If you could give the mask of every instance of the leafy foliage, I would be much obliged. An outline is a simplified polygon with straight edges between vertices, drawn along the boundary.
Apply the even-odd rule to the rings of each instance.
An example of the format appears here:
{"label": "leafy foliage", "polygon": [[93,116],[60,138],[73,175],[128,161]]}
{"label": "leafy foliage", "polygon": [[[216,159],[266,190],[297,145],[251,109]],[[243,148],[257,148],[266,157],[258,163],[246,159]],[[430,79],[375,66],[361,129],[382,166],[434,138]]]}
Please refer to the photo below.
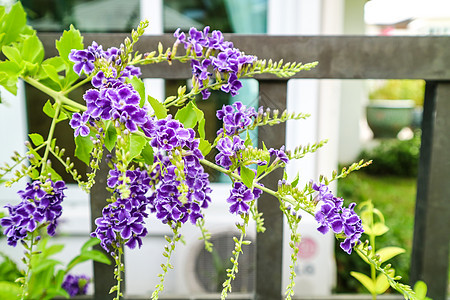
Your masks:
{"label": "leafy foliage", "polygon": [[421,136],[420,130],[415,132],[413,139],[407,140],[397,140],[397,139],[381,141],[381,143],[373,149],[365,150],[360,154],[360,159],[366,159],[370,157],[375,163],[369,168],[365,169],[366,173],[380,175],[391,175],[411,177],[416,177],[418,170],[418,163],[420,150]]}

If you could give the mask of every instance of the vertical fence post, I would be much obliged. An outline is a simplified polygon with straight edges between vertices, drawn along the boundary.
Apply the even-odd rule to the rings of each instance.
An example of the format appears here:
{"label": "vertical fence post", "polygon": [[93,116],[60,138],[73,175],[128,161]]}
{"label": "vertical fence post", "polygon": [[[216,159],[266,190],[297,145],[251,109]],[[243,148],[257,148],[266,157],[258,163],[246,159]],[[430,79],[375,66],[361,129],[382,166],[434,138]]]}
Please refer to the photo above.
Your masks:
{"label": "vertical fence post", "polygon": [[428,296],[434,299],[446,299],[448,280],[449,254],[450,220],[450,202],[448,198],[450,194],[450,140],[449,136],[450,130],[450,119],[448,115],[450,108],[450,82],[427,82],[426,86],[422,128],[422,144],[421,144],[415,215],[414,236],[411,263],[411,284],[421,279],[428,284]]}
{"label": "vertical fence post", "polygon": [[[256,240],[256,287],[255,300],[280,300],[282,291],[282,251],[283,229],[283,215],[279,208],[279,203],[277,199],[272,196],[267,194],[263,194],[258,201],[258,210],[263,213],[264,220],[267,231],[264,233],[258,233]],[[260,81],[259,94],[259,106],[274,108],[279,110],[280,114],[286,109],[287,81]],[[259,147],[262,147],[262,140],[268,147],[279,148],[285,144],[285,123],[273,126],[259,127],[258,140]],[[273,173],[261,181],[265,186],[272,189],[277,189],[278,180],[282,178],[282,171]]]}
{"label": "vertical fence post", "polygon": [[[105,148],[103,159],[100,164],[100,168],[97,172],[95,179],[95,183],[91,189],[90,195],[91,227],[92,231],[94,231],[96,227],[95,223],[95,219],[102,216],[102,210],[107,204],[106,200],[112,195],[106,190],[107,186],[107,177],[109,170],[105,158],[107,151]],[[113,297],[109,293],[112,286],[116,285],[116,281],[114,277],[114,270],[115,266],[113,258],[98,244],[94,248],[106,254],[110,258],[112,263],[109,265],[93,261],[94,300],[109,300]],[[124,291],[125,283],[125,274],[123,274],[124,282],[123,280],[121,290]]]}

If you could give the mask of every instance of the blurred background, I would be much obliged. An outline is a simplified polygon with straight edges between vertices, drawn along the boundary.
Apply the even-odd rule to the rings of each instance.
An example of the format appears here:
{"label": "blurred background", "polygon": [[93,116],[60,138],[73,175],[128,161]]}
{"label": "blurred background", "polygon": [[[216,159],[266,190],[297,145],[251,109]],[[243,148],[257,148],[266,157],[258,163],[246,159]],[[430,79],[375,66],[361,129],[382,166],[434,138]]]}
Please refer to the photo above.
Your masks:
{"label": "blurred background", "polygon": [[[369,200],[386,215],[386,225],[392,229],[380,239],[379,248],[389,245],[407,248],[405,253],[392,262],[407,284],[412,240],[417,167],[420,144],[420,129],[425,82],[417,80],[325,80],[298,79],[288,81],[288,111],[311,113],[312,117],[305,121],[290,122],[287,127],[287,148],[328,138],[328,144],[316,155],[289,164],[288,173],[291,179],[300,171],[300,178],[306,182],[361,158],[374,160],[374,164],[332,187],[347,203]],[[150,25],[147,34],[173,33],[178,27],[187,32],[190,27],[202,28],[207,25],[227,33],[285,35],[448,35],[450,31],[450,5],[449,1],[421,0],[283,0],[144,0],[25,0],[21,1],[27,12],[30,24],[39,32],[61,32],[72,24],[83,33],[94,32],[129,32],[138,25],[141,19],[149,19]],[[234,219],[228,215],[224,200],[228,192],[225,177],[210,172],[214,187],[213,204],[206,220],[212,233],[216,251],[212,254],[207,253],[198,239],[199,231],[194,228],[185,228],[186,244],[177,251],[174,261],[175,271],[168,274],[165,293],[178,294],[216,292],[225,275],[219,271],[225,267],[234,243],[230,237],[233,233]],[[364,264],[354,255],[349,256],[335,247],[334,237],[317,235],[313,219],[304,218],[302,230],[303,240],[298,275],[296,288],[299,295],[326,295],[335,292],[365,292],[349,274],[349,270],[366,272]],[[24,153],[23,141],[27,140],[27,133],[37,132],[46,135],[50,122],[39,109],[47,98],[35,90],[22,85],[16,98],[1,89],[0,124],[1,136],[8,136],[9,143],[0,148],[0,159],[5,162],[15,149]],[[155,221],[149,225],[149,235],[142,249],[126,253],[127,271],[126,291],[131,294],[149,294],[159,279],[155,275],[163,258],[161,254],[165,234],[171,233]],[[58,241],[74,245],[81,245],[89,232],[88,196],[71,184]],[[247,79],[238,96],[233,97],[215,92],[209,101],[199,101],[199,106],[208,116],[207,136],[212,140],[221,124],[213,120],[214,112],[224,104],[240,101],[258,107],[258,82]],[[254,288],[253,271],[254,250],[250,246],[246,253],[233,291],[248,293]],[[187,82],[153,79],[145,81],[149,94],[160,100],[175,93],[180,84]],[[15,203],[20,185],[9,189],[0,186],[0,204]],[[57,137],[69,153],[73,153],[72,129],[61,127]],[[6,246],[5,238],[0,238],[0,250],[18,260],[17,254]],[[69,259],[80,246],[69,246],[61,256],[61,260]],[[87,264],[76,271],[92,274],[91,267]],[[10,6],[14,1],[0,0],[0,5]],[[83,170],[82,162],[76,168]],[[285,257],[290,256],[286,246]],[[249,238],[254,239],[254,229]],[[64,178],[69,184],[72,178]],[[11,128],[10,123],[18,124]]]}

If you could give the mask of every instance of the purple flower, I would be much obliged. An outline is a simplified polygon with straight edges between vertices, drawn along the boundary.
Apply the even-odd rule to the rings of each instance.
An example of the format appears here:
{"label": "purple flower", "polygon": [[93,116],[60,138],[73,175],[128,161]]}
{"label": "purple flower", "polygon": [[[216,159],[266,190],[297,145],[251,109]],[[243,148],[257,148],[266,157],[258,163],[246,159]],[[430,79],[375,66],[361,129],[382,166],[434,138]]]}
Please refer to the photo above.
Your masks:
{"label": "purple flower", "polygon": [[68,274],[64,279],[64,280],[61,286],[64,290],[66,290],[70,297],[73,297],[79,295],[86,295],[89,282],[90,282],[90,278],[84,275],[74,275]]}
{"label": "purple flower", "polygon": [[188,142],[192,142],[195,136],[195,132],[191,128],[185,129],[183,125],[177,120],[172,119],[171,114],[164,119],[156,121],[155,135],[151,142],[151,146],[156,147],[163,150],[170,151],[178,147],[184,147]]}
{"label": "purple flower", "polygon": [[[232,105],[224,105],[221,110],[216,111],[216,115],[219,120],[223,120],[223,125],[225,134],[230,135],[234,135],[252,124],[252,118],[256,117],[256,113],[253,107],[248,108],[240,102],[237,102]],[[221,129],[216,133],[219,135],[224,131]]]}
{"label": "purple flower", "polygon": [[79,135],[84,136],[82,137],[89,135],[90,130],[88,126],[86,125],[89,119],[89,115],[87,113],[83,113],[82,115],[78,113],[74,113],[70,122],[69,123],[72,128],[75,129],[74,134],[75,137]]}
{"label": "purple flower", "polygon": [[196,60],[191,60],[191,66],[193,75],[199,80],[203,81],[204,80],[209,79],[207,78],[213,74],[208,71],[208,66],[212,65],[211,64],[211,60],[209,59],[204,59],[204,60],[200,62]]}
{"label": "purple flower", "polygon": [[332,193],[329,191],[327,186],[323,184],[317,185],[314,182],[313,187],[314,190],[319,192],[316,198],[317,202],[322,201],[322,205],[315,215],[315,219],[319,224],[318,231],[323,234],[327,233],[330,228],[335,234],[339,234],[343,233],[346,237],[344,242],[340,243],[340,247],[349,254],[351,253],[354,246],[358,243],[362,233],[364,232],[360,218],[354,211],[355,203],[350,204],[349,208],[343,207],[343,200],[340,198],[334,197]]}
{"label": "purple flower", "polygon": [[198,30],[192,27],[191,27],[189,31],[189,36],[187,39],[188,43],[184,46],[186,47],[190,45],[192,49],[196,54],[197,56],[201,56],[202,55],[203,47],[207,46],[207,32],[209,31],[209,27],[205,27],[204,32]]}
{"label": "purple flower", "polygon": [[238,94],[238,90],[242,87],[242,83],[238,80],[237,75],[233,73],[231,73],[228,80],[227,84],[223,85],[221,88],[221,90],[227,93],[229,93],[233,96],[235,96]]}
{"label": "purple flower", "polygon": [[76,73],[80,75],[83,69],[86,74],[90,74],[95,68],[94,61],[95,61],[95,57],[93,53],[87,50],[80,50],[72,49],[71,53],[69,55],[69,59],[73,62],[75,63],[73,68]]}
{"label": "purple flower", "polygon": [[9,205],[5,206],[9,212],[9,216],[5,217],[0,220],[0,225],[5,228],[4,233],[7,238],[7,245],[16,246],[18,241],[26,238],[27,234],[35,230],[40,224],[47,223],[47,233],[51,236],[55,235],[57,222],[62,213],[62,208],[61,204],[65,196],[63,191],[66,189],[65,183],[61,181],[54,182],[49,179],[46,183],[46,189],[43,188],[43,184],[39,181],[28,183],[25,189],[18,192],[22,200],[19,204],[15,206]]}
{"label": "purple flower", "polygon": [[285,146],[283,146],[278,150],[271,148],[270,147],[269,152],[270,156],[275,156],[275,160],[281,161],[286,164],[287,162],[288,164],[289,160],[287,156],[284,151]]}
{"label": "purple flower", "polygon": [[243,140],[238,136],[233,136],[233,140],[227,137],[224,137],[219,140],[216,147],[220,152],[215,156],[216,163],[225,168],[229,168],[232,164],[232,158],[236,159],[236,153],[240,150],[245,148]]}
{"label": "purple flower", "polygon": [[249,202],[258,198],[262,193],[261,189],[254,188],[252,192],[246,185],[241,182],[236,181],[233,185],[233,187],[227,200],[227,202],[231,204],[230,208],[230,212],[236,214],[244,214],[249,212]]}

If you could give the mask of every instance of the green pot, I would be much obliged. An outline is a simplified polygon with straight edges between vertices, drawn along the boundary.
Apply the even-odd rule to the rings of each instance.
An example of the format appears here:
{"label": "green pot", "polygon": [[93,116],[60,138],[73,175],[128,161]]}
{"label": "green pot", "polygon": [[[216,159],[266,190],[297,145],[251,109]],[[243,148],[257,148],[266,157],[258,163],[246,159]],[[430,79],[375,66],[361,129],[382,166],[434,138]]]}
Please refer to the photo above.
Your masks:
{"label": "green pot", "polygon": [[401,129],[411,126],[413,119],[413,115],[415,104],[413,100],[371,100],[366,108],[367,122],[374,134],[374,138],[396,138]]}

